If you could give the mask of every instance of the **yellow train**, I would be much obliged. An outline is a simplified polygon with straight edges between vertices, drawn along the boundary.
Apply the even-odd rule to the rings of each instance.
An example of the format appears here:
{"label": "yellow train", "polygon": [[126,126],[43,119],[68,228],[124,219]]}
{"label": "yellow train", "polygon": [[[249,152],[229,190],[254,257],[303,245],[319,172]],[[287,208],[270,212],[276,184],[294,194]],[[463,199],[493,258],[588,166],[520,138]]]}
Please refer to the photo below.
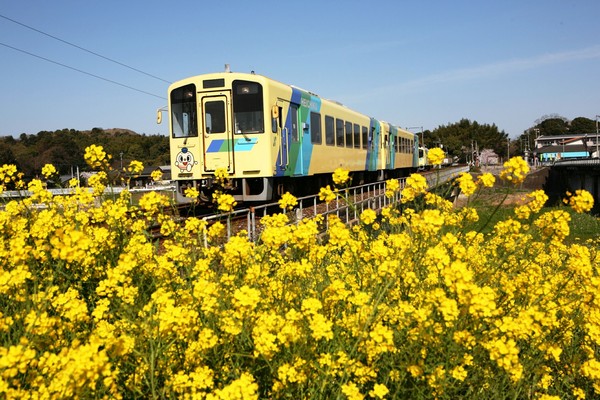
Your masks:
{"label": "yellow train", "polygon": [[190,201],[182,195],[187,187],[194,187],[208,196],[213,186],[216,169],[226,169],[233,184],[231,192],[238,201],[264,201],[271,200],[288,191],[297,195],[316,192],[321,187],[330,183],[332,171],[340,167],[351,171],[355,183],[368,182],[404,176],[418,168],[418,136],[408,131],[352,110],[334,101],[324,99],[311,92],[255,74],[223,72],[195,76],[173,83],[168,90],[168,100],[172,177],[178,184],[178,202]]}

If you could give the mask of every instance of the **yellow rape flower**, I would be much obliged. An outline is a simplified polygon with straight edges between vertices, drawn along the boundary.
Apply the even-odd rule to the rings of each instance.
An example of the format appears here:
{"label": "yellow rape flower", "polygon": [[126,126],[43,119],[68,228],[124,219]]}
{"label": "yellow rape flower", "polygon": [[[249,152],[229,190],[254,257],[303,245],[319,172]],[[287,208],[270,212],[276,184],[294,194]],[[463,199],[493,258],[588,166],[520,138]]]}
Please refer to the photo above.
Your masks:
{"label": "yellow rape flower", "polygon": [[189,187],[185,189],[184,195],[185,197],[193,199],[197,199],[198,198],[200,194],[198,190],[197,189],[192,187]]}
{"label": "yellow rape flower", "polygon": [[573,195],[569,192],[567,192],[568,198],[563,200],[564,203],[569,205],[574,211],[578,213],[582,213],[589,212],[593,207],[594,203],[594,199],[592,195],[588,191],[584,190],[576,190],[575,195]]}
{"label": "yellow rape flower", "polygon": [[87,164],[92,168],[97,169],[104,168],[108,167],[109,162],[111,157],[105,152],[102,146],[91,145],[85,149],[84,158]]}
{"label": "yellow rape flower", "polygon": [[371,397],[382,399],[389,393],[389,389],[383,384],[375,384],[372,391],[368,392]]}
{"label": "yellow rape flower", "polygon": [[476,192],[477,186],[473,180],[472,174],[463,172],[459,176],[456,180],[457,181],[462,193],[466,196],[470,196]]}
{"label": "yellow rape flower", "polygon": [[55,167],[51,164],[45,164],[41,171],[42,175],[47,179],[48,179],[57,173],[57,171]]}
{"label": "yellow rape flower", "polygon": [[545,204],[548,199],[548,197],[543,190],[537,190],[526,195],[522,200],[526,201],[529,200],[525,205],[519,206],[515,208],[515,213],[518,219],[528,219],[531,214],[539,212]]}
{"label": "yellow rape flower", "polygon": [[428,187],[428,185],[425,177],[419,174],[412,174],[406,178],[406,184],[405,188],[401,191],[401,202],[406,203],[414,200],[417,196],[426,192]]}
{"label": "yellow rape flower", "polygon": [[88,178],[88,183],[93,189],[93,193],[95,196],[99,196],[103,194],[105,189],[108,182],[108,177],[105,171],[100,171],[93,175]]}
{"label": "yellow rape flower", "polygon": [[361,214],[360,216],[360,220],[366,225],[370,225],[376,220],[377,216],[376,212],[374,210],[370,209],[365,209]]}
{"label": "yellow rape flower", "polygon": [[157,169],[153,171],[152,170],[151,177],[154,182],[160,181],[163,175],[162,171],[158,169]]}
{"label": "yellow rape flower", "polygon": [[255,381],[253,376],[247,372],[243,372],[239,378],[233,381],[221,389],[217,389],[213,392],[206,395],[206,400],[223,400],[227,399],[252,400],[258,400],[258,385]]}
{"label": "yellow rape flower", "polygon": [[258,289],[250,288],[247,284],[238,289],[234,292],[233,301],[234,305],[239,309],[252,310],[257,306],[260,300],[261,294]]}
{"label": "yellow rape flower", "polygon": [[494,186],[495,181],[495,177],[490,173],[484,173],[478,177],[477,184],[483,187],[487,187],[490,188]]}
{"label": "yellow rape flower", "polygon": [[350,382],[343,385],[342,386],[342,393],[350,400],[360,400],[364,399],[364,395],[362,394],[361,394],[360,390],[357,385],[353,382]]}
{"label": "yellow rape flower", "polygon": [[514,157],[504,163],[504,169],[500,173],[500,178],[505,181],[511,182],[515,185],[522,183],[525,179],[530,169],[528,164],[523,158],[519,156],[520,157]]}
{"label": "yellow rape flower", "polygon": [[566,211],[560,210],[553,211],[550,211],[541,215],[534,223],[541,231],[544,237],[553,239],[557,241],[561,241],[569,235],[570,231],[569,223],[571,219],[570,215]]}
{"label": "yellow rape flower", "polygon": [[320,188],[319,195],[319,199],[322,201],[326,201],[324,202],[329,203],[332,201],[336,199],[336,195],[334,191],[331,190],[330,185],[328,185],[324,188]]}
{"label": "yellow rape flower", "polygon": [[298,203],[297,198],[288,192],[286,192],[281,198],[278,202],[281,209],[285,210],[284,211],[288,210],[292,210]]}
{"label": "yellow rape flower", "polygon": [[445,157],[445,155],[444,151],[440,148],[434,148],[429,150],[428,155],[427,155],[429,163],[432,165],[441,165]]}
{"label": "yellow rape flower", "polygon": [[43,183],[38,179],[33,179],[28,185],[28,190],[32,193],[30,198],[32,201],[36,201],[40,203],[49,203],[53,196],[51,192],[45,189]]}
{"label": "yellow rape flower", "polygon": [[390,199],[394,197],[395,193],[399,190],[400,186],[399,181],[396,179],[390,179],[386,181],[385,192],[385,196]]}
{"label": "yellow rape flower", "polygon": [[154,214],[162,211],[164,207],[168,207],[170,204],[170,199],[166,196],[157,192],[148,192],[141,197],[139,201],[139,207],[143,210],[148,214]]}
{"label": "yellow rape flower", "polygon": [[6,164],[1,167],[0,168],[0,177],[2,182],[6,184],[6,183],[10,183],[13,179],[17,177],[18,173],[17,167],[15,165],[11,164]]}
{"label": "yellow rape flower", "polygon": [[338,168],[334,171],[333,176],[333,180],[336,186],[342,186],[349,182],[350,179],[348,170],[342,168]]}
{"label": "yellow rape flower", "polygon": [[216,184],[222,186],[220,187],[225,187],[228,185],[229,175],[226,168],[219,168],[215,170],[215,176],[214,174],[215,182]]}
{"label": "yellow rape flower", "polygon": [[213,200],[217,205],[218,210],[227,213],[232,212],[237,203],[232,195],[224,193],[217,191],[213,195]]}
{"label": "yellow rape flower", "polygon": [[317,340],[321,339],[325,339],[329,340],[333,339],[333,333],[332,328],[334,323],[321,314],[317,313],[309,317],[310,328],[312,332],[311,336]]}
{"label": "yellow rape flower", "polygon": [[137,175],[141,173],[142,172],[144,168],[143,163],[139,161],[134,160],[130,162],[130,163],[126,170],[129,173],[133,175]]}

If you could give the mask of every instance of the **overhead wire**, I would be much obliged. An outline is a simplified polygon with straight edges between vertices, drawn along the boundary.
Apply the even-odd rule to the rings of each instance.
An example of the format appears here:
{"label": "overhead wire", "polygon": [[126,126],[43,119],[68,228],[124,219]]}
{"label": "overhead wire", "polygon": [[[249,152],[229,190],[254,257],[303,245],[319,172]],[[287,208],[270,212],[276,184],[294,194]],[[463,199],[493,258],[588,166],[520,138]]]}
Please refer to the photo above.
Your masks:
{"label": "overhead wire", "polygon": [[91,54],[124,67],[145,75],[164,82],[170,84],[171,82],[128,65],[95,52],[70,42],[47,33],[1,14],[0,13],[0,17],[31,30],[76,48]]}
{"label": "overhead wire", "polygon": [[164,99],[164,96],[160,96],[143,90],[139,89],[133,87],[92,73],[55,61],[33,53],[20,49],[4,43],[0,42],[0,46],[1,45],[19,52],[35,57],[54,64],[64,67],[95,78],[114,84],[136,91],[142,93],[155,97],[159,98]]}

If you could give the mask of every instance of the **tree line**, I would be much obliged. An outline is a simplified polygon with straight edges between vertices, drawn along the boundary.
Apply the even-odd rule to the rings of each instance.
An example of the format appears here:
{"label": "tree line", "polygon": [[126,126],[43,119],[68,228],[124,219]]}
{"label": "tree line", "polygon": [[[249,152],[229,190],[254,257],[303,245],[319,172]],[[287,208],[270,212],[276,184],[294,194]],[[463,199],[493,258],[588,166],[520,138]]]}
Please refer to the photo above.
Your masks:
{"label": "tree line", "polygon": [[470,159],[474,151],[481,151],[485,149],[493,150],[499,157],[506,158],[509,152],[511,156],[518,155],[524,155],[525,149],[533,149],[535,145],[535,139],[540,136],[549,136],[569,134],[589,134],[596,133],[596,121],[585,117],[578,117],[571,120],[556,114],[543,116],[535,121],[534,125],[526,130],[518,137],[509,141],[509,136],[504,130],[500,130],[495,124],[483,124],[467,119],[462,119],[458,122],[446,125],[442,125],[431,131],[427,130],[423,132],[423,138],[425,145],[429,148],[441,146],[449,155],[460,162],[464,162]]}
{"label": "tree line", "polygon": [[16,139],[12,136],[0,138],[0,165],[7,164],[15,164],[19,170],[25,174],[25,179],[38,176],[44,164],[53,164],[61,174],[70,174],[79,168],[81,172],[88,168],[84,160],[85,148],[92,144],[101,145],[111,157],[114,169],[125,167],[133,160],[141,161],[145,166],[155,166],[166,165],[170,164],[169,145],[169,140],[168,136],[139,134],[126,129],[110,129],[94,128],[89,131],[82,131],[71,129],[65,129],[54,131],[40,131],[37,135],[23,133]]}

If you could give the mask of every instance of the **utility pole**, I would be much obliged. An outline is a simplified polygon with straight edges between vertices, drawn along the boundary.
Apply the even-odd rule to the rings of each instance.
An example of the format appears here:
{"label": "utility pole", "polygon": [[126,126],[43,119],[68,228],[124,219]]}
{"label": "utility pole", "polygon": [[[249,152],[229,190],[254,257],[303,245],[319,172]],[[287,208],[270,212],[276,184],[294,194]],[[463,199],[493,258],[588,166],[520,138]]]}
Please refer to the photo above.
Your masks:
{"label": "utility pole", "polygon": [[[405,129],[410,131],[411,129],[415,129],[419,128],[420,129],[421,137],[421,143],[420,143],[422,147],[425,147],[424,140],[424,135],[423,126],[417,126],[413,127],[406,127]],[[417,136],[418,138],[418,135]]]}
{"label": "utility pole", "polygon": [[598,151],[599,147],[598,146],[598,119],[600,116],[600,115],[596,115],[596,157],[599,158],[600,158],[600,151]]}

